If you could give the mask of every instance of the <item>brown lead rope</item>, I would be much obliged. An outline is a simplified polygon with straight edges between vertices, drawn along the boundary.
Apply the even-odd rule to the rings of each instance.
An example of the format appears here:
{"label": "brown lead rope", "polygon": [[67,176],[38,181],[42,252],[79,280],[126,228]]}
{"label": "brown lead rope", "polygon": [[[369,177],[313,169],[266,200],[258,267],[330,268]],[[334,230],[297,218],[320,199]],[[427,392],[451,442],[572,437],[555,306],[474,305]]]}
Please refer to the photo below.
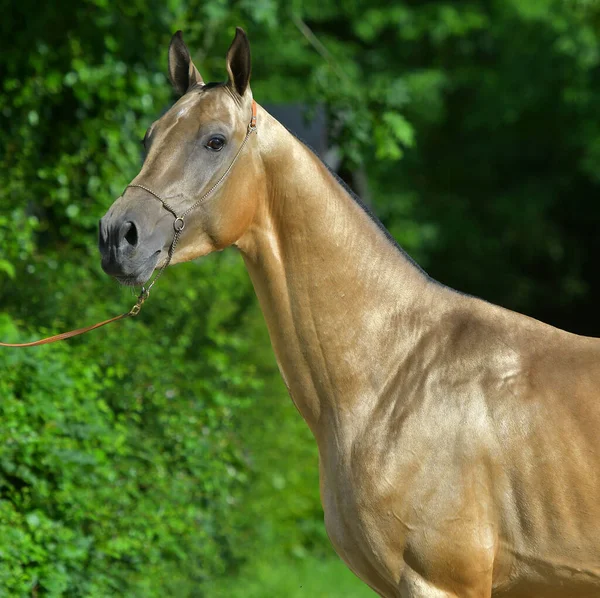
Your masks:
{"label": "brown lead rope", "polygon": [[63,340],[86,333],[87,332],[101,327],[113,322],[135,315],[132,307],[131,311],[101,322],[95,324],[91,326],[66,332],[42,339],[26,343],[10,343],[0,342],[0,346],[7,347],[14,347],[18,348],[23,347],[32,347],[51,343]]}
{"label": "brown lead rope", "polygon": [[147,288],[143,287],[134,306],[129,311],[117,316],[84,328],[77,329],[27,343],[10,343],[0,342],[0,347],[13,347],[17,348],[37,346],[56,342],[80,335],[114,322],[131,317],[137,316],[149,295],[151,289],[170,263],[175,249],[185,225],[185,217],[193,210],[207,199],[224,181],[233,167],[252,133],[256,132],[257,106],[253,99],[252,104],[252,117],[248,127],[246,135],[243,141],[228,167],[215,184],[190,207],[178,217],[176,212],[159,194],[140,184],[131,184],[127,186],[140,188],[146,191],[161,202],[164,208],[172,214],[175,219],[173,224],[174,236],[168,252],[167,259]]}

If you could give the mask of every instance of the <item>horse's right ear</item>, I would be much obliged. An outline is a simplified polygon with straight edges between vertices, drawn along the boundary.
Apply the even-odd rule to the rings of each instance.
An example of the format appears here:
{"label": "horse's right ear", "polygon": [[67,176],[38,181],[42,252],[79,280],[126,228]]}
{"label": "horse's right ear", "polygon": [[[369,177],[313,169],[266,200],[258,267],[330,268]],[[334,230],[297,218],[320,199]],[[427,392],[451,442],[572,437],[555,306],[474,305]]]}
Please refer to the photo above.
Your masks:
{"label": "horse's right ear", "polygon": [[185,94],[190,88],[197,84],[202,85],[203,80],[198,70],[193,63],[187,46],[183,40],[181,31],[177,31],[173,36],[170,43],[168,56],[169,76],[171,82],[176,91],[181,95]]}

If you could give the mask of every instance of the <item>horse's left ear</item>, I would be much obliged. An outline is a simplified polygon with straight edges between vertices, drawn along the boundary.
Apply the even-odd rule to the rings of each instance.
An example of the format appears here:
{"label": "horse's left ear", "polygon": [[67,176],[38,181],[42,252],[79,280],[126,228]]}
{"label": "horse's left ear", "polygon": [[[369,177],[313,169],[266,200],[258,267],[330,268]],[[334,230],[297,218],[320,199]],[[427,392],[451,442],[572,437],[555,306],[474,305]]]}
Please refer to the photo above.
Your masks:
{"label": "horse's left ear", "polygon": [[235,37],[227,53],[227,69],[229,76],[229,85],[233,86],[239,95],[243,96],[248,86],[251,73],[251,58],[249,42],[243,29],[237,26]]}

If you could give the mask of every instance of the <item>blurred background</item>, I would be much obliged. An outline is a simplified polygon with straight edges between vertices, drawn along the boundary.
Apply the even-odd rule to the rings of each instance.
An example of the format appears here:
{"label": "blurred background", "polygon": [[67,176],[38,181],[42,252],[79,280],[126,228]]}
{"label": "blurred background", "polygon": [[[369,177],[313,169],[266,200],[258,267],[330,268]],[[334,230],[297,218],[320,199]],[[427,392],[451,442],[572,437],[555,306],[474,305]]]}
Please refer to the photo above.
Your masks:
{"label": "blurred background", "polygon": [[[225,80],[225,54],[238,24],[247,30],[253,51],[253,93],[320,153],[365,200],[406,250],[439,281],[577,333],[600,336],[599,220],[600,160],[600,0],[406,0],[397,2],[312,0],[93,0],[61,1],[3,0],[0,24],[0,339],[13,342],[85,325],[127,310],[135,296],[102,273],[96,243],[98,220],[140,167],[143,132],[174,100],[166,75],[170,34],[180,29],[205,80]],[[36,349],[0,351],[0,597],[70,597],[372,597],[339,560],[327,541],[319,499],[316,446],[280,381],[260,311],[240,256],[232,250],[167,271],[140,317],[61,344]]]}

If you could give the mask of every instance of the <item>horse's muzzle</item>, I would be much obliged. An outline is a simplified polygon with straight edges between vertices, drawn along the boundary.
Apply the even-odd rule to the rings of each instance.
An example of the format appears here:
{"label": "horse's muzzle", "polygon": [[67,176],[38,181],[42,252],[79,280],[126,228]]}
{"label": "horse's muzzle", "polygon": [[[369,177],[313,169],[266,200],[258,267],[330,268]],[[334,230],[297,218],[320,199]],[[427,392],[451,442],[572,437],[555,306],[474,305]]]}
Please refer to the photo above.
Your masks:
{"label": "horse's muzzle", "polygon": [[163,215],[158,211],[156,221],[152,222],[152,216],[148,211],[153,212],[152,207],[146,204],[143,210],[135,210],[130,202],[119,205],[121,197],[99,222],[99,230],[98,243],[102,260],[101,264],[104,271],[118,280],[120,283],[133,286],[143,284],[150,278],[170,240],[168,234],[172,228],[168,226],[157,226]]}

